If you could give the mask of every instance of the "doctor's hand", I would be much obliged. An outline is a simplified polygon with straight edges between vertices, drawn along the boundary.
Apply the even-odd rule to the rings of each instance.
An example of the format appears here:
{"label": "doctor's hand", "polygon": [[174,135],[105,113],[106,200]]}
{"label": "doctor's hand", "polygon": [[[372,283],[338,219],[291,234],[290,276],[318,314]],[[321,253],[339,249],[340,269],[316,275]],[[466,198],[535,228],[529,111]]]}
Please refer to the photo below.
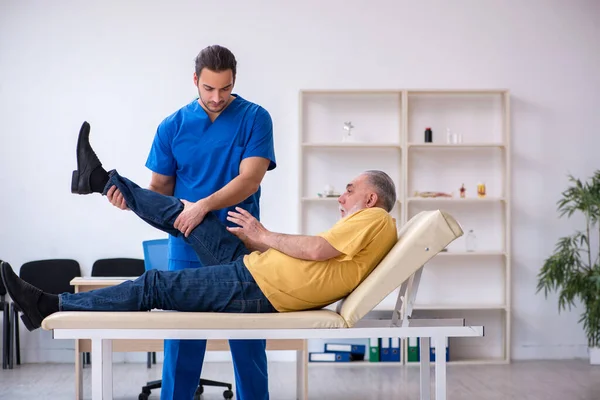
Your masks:
{"label": "doctor's hand", "polygon": [[114,185],[109,188],[109,189],[106,195],[110,203],[116,207],[121,209],[122,210],[129,210],[128,206],[127,206],[122,194],[118,188]]}
{"label": "doctor's hand", "polygon": [[201,223],[204,218],[209,210],[205,208],[203,202],[199,201],[195,203],[185,200],[181,199],[181,201],[184,205],[184,209],[177,218],[174,223],[174,227],[182,233],[183,233],[185,237],[188,237],[192,230]]}
{"label": "doctor's hand", "polygon": [[269,232],[258,220],[247,211],[239,207],[236,207],[236,211],[229,211],[226,219],[240,226],[238,227],[227,227],[227,230],[237,236],[248,246],[247,241],[253,248],[260,248],[264,242],[264,238]]}

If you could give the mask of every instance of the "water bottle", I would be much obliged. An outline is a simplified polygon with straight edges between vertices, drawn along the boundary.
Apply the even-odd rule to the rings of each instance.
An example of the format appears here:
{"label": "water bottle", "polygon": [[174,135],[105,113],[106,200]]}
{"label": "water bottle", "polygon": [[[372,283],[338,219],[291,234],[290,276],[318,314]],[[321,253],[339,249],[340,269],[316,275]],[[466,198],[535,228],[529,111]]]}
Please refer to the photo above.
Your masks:
{"label": "water bottle", "polygon": [[476,248],[476,237],[472,229],[470,230],[469,230],[465,240],[466,242],[466,251],[469,252],[474,252]]}

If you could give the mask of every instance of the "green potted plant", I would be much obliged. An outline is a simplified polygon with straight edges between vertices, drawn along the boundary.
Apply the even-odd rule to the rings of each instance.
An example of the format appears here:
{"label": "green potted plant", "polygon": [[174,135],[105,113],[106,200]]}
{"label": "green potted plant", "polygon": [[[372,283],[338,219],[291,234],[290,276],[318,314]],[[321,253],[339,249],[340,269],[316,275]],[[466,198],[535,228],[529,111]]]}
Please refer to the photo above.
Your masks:
{"label": "green potted plant", "polygon": [[579,322],[583,324],[588,343],[591,363],[600,365],[600,249],[596,241],[600,240],[599,234],[600,208],[600,169],[588,181],[584,182],[569,175],[571,186],[562,192],[562,197],[557,203],[560,217],[566,216],[569,218],[575,214],[582,214],[585,220],[585,225],[582,230],[576,230],[573,234],[559,238],[554,253],[546,259],[538,275],[537,293],[543,289],[546,299],[550,291],[555,291],[559,294],[558,301],[559,312],[575,305],[577,299],[583,308]]}

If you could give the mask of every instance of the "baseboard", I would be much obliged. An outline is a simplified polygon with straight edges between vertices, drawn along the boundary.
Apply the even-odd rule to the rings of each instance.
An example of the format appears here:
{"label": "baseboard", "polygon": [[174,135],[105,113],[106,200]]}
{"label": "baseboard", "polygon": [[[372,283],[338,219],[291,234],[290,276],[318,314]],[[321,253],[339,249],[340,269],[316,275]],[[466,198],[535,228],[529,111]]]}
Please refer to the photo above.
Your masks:
{"label": "baseboard", "polygon": [[515,360],[553,360],[576,359],[585,359],[589,358],[588,349],[588,345],[571,345],[527,345],[519,346],[513,349],[512,356],[511,358]]}

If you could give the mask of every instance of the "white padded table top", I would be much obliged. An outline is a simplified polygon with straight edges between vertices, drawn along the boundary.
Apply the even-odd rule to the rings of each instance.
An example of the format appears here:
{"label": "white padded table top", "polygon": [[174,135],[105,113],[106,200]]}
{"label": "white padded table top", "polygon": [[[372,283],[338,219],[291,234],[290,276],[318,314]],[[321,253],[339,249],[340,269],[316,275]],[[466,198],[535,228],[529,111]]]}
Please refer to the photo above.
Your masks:
{"label": "white padded table top", "polygon": [[324,309],[318,310],[284,313],[268,313],[260,314],[238,313],[212,313],[165,311],[137,312],[58,312],[44,319],[41,327],[46,330],[61,329],[204,329],[292,329],[344,328],[348,326],[340,315],[333,311]]}

